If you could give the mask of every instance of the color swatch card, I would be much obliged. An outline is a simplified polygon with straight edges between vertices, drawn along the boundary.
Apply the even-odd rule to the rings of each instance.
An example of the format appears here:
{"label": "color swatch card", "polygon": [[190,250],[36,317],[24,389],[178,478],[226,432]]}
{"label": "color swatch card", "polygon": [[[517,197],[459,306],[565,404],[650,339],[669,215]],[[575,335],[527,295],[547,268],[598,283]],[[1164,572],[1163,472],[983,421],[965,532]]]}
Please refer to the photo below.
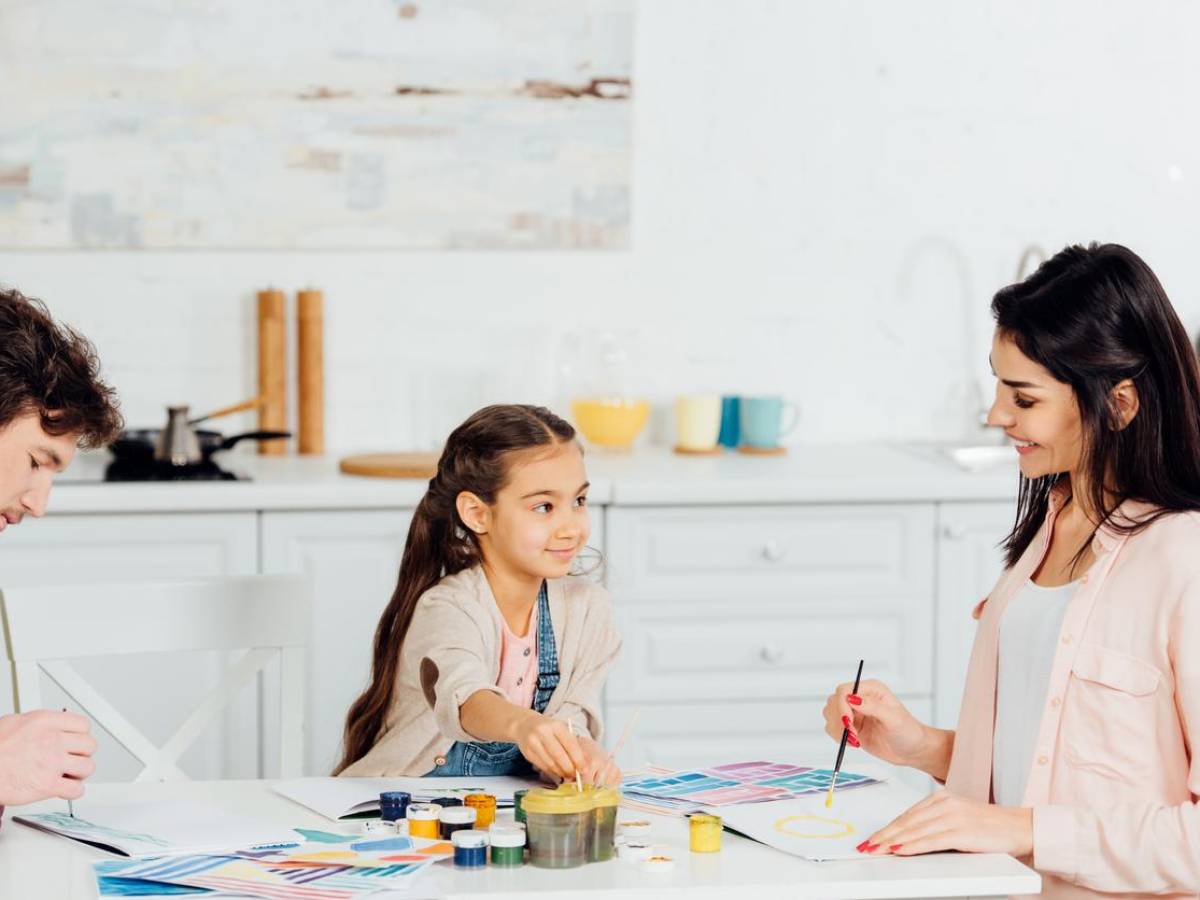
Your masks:
{"label": "color swatch card", "polygon": [[[621,792],[630,799],[676,811],[783,800],[828,792],[833,770],[761,761],[724,764],[710,768],[631,777],[622,783]],[[843,771],[838,774],[835,792],[877,783],[877,778]]]}
{"label": "color swatch card", "polygon": [[297,829],[304,841],[289,847],[210,854],[197,854],[94,863],[99,896],[138,896],[201,892],[206,896],[262,897],[277,900],[344,900],[373,893],[404,891],[427,866],[454,853],[450,843],[403,836],[366,837]]}

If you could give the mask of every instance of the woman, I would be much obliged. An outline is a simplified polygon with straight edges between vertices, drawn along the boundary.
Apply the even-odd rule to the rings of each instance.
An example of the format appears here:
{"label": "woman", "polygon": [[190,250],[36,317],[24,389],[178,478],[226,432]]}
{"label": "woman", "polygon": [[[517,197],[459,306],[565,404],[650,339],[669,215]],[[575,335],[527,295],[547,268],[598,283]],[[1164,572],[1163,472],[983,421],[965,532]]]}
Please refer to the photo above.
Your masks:
{"label": "woman", "polygon": [[1016,445],[1021,473],[1016,524],[1005,542],[1006,570],[974,614],[979,620],[957,731],[924,726],[879,682],[839,686],[824,709],[827,733],[840,739],[843,726],[869,752],[887,761],[919,768],[946,785],[859,845],[862,853],[908,855],[944,850],[1003,852],[1027,858],[1043,876],[1044,895],[1068,897],[1112,893],[1197,894],[1200,890],[1200,763],[1193,758],[1200,735],[1200,376],[1195,353],[1157,278],[1141,259],[1123,246],[1067,247],[1025,281],[999,291],[991,305],[997,324],[990,360],[999,383],[988,424],[1003,428]]}

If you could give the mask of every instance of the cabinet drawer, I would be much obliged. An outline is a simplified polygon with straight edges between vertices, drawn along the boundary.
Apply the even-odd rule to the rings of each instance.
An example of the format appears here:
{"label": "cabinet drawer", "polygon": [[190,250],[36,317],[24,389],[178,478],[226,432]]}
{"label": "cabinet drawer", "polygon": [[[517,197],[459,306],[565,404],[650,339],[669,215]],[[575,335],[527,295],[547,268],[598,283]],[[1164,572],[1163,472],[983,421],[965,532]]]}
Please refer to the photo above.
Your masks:
{"label": "cabinet drawer", "polygon": [[847,600],[838,598],[746,603],[708,604],[668,603],[624,604],[616,608],[617,626],[624,639],[621,653],[607,683],[608,696],[615,701],[675,701],[684,700],[825,698],[838,683],[853,679],[855,660],[865,658],[864,677],[882,679],[898,693],[927,694],[932,692],[933,599],[927,595],[919,599],[868,598]]}
{"label": "cabinet drawer", "polygon": [[732,597],[799,597],[884,595],[913,597],[931,594],[935,510],[931,504],[776,507],[738,506],[611,509],[608,516],[608,583],[618,604],[634,600],[723,600]]}
{"label": "cabinet drawer", "polygon": [[[820,767],[833,767],[838,745],[823,731],[823,700],[792,703],[759,702],[653,705],[642,705],[639,719],[617,762],[627,772],[648,764],[677,769],[753,760],[764,760]],[[922,772],[890,766],[860,750],[847,746],[843,767],[849,772],[865,764],[893,773],[918,790],[927,791],[932,783]],[[608,708],[607,736],[614,741],[639,705],[611,703]],[[928,722],[932,713],[931,697],[903,698],[906,705],[918,719]]]}

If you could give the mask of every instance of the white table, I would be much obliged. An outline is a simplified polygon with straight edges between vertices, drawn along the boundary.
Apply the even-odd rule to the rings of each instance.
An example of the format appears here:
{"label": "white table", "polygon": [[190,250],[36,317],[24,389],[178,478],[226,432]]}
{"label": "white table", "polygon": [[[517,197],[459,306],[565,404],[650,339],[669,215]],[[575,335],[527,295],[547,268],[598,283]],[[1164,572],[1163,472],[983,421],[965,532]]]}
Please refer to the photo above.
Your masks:
{"label": "white table", "polygon": [[[678,864],[671,873],[653,874],[616,860],[569,870],[542,870],[527,865],[514,870],[463,871],[441,861],[422,880],[422,890],[408,896],[459,898],[482,894],[512,900],[529,897],[592,900],[615,898],[649,900],[672,896],[723,898],[800,898],[976,897],[1036,893],[1040,890],[1040,876],[1014,859],[1000,854],[946,854],[909,858],[868,858],[852,861],[811,863],[726,832],[721,853],[700,855],[688,853],[686,820],[638,815],[654,822],[654,842],[671,845]],[[80,900],[97,896],[90,863],[110,855],[12,822],[10,809],[0,830],[0,898],[12,900]],[[265,780],[168,783],[91,784],[76,812],[85,812],[88,801],[111,803],[123,800],[203,799],[229,809],[295,826],[332,828],[332,822],[272,792]],[[23,811],[62,809],[62,801],[26,806]]]}

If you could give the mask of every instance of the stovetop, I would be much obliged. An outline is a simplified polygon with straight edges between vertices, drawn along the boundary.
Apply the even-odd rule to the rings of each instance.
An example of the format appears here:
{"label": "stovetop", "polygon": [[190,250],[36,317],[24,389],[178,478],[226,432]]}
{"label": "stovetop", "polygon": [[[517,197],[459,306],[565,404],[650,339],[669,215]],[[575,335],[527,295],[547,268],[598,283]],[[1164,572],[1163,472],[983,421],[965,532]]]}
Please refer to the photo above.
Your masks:
{"label": "stovetop", "polygon": [[131,482],[228,481],[249,480],[246,476],[242,476],[221,467],[215,463],[208,461],[193,465],[177,466],[166,463],[123,460],[112,460],[105,469],[103,480],[107,482]]}

